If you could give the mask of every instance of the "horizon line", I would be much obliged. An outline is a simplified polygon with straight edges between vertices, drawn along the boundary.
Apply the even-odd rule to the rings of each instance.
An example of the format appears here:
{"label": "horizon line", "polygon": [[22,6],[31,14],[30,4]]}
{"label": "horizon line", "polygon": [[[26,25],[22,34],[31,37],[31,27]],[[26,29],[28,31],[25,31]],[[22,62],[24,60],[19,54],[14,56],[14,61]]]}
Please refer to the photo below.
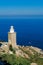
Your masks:
{"label": "horizon line", "polygon": [[34,14],[30,15],[32,14],[28,15],[23,14],[25,15],[18,14],[20,15],[0,15],[1,17],[6,16],[11,16],[9,17],[14,16],[43,16],[43,14],[39,15],[41,14]]}

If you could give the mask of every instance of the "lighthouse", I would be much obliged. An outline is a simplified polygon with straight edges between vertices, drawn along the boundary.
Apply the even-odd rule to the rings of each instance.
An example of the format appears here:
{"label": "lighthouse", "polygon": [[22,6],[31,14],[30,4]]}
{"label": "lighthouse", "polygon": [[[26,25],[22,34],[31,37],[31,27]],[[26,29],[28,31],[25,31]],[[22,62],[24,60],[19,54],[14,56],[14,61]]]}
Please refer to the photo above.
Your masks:
{"label": "lighthouse", "polygon": [[16,47],[16,33],[13,26],[10,27],[10,32],[8,32],[8,42],[10,46],[11,44],[13,49],[14,48]]}

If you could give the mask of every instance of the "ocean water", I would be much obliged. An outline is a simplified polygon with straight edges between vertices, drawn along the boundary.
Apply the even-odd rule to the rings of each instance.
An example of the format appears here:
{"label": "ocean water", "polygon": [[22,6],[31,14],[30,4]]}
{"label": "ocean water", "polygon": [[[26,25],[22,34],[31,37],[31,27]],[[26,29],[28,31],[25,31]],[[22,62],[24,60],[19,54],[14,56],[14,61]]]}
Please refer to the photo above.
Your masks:
{"label": "ocean water", "polygon": [[17,34],[16,38],[17,36],[17,44],[19,45],[32,46],[38,47],[42,49],[43,49],[43,17],[42,19],[40,18],[35,18],[31,19],[25,18],[27,19],[23,18],[19,19],[20,18],[0,18],[0,40],[7,41],[8,41],[8,33],[11,25],[13,25],[16,33]]}

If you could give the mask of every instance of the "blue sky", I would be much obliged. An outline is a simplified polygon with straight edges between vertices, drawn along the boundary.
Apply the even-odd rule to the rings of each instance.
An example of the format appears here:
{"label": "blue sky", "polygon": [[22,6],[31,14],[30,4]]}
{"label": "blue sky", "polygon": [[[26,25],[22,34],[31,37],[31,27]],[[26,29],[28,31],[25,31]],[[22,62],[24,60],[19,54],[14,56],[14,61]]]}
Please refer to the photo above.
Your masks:
{"label": "blue sky", "polygon": [[0,15],[43,15],[43,0],[0,0]]}

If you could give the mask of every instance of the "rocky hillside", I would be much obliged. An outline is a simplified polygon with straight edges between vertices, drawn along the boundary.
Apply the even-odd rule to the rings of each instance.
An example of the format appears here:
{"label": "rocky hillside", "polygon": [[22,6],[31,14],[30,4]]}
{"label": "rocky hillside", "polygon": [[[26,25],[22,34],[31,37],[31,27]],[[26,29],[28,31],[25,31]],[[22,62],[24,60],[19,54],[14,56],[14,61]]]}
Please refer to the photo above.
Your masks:
{"label": "rocky hillside", "polygon": [[[0,59],[2,62],[5,61],[10,65],[43,65],[43,50],[40,49],[36,47],[30,46],[18,46],[18,47],[13,49],[12,47],[9,48],[9,52],[7,53],[6,53],[2,51],[1,51],[0,55]],[[7,64],[6,63],[6,65],[7,65]]]}
{"label": "rocky hillside", "polygon": [[16,53],[17,56],[21,56],[25,58],[30,58],[32,56],[37,55],[41,58],[43,58],[43,51],[40,49],[36,47],[30,46],[18,46],[18,50],[17,48]]}

